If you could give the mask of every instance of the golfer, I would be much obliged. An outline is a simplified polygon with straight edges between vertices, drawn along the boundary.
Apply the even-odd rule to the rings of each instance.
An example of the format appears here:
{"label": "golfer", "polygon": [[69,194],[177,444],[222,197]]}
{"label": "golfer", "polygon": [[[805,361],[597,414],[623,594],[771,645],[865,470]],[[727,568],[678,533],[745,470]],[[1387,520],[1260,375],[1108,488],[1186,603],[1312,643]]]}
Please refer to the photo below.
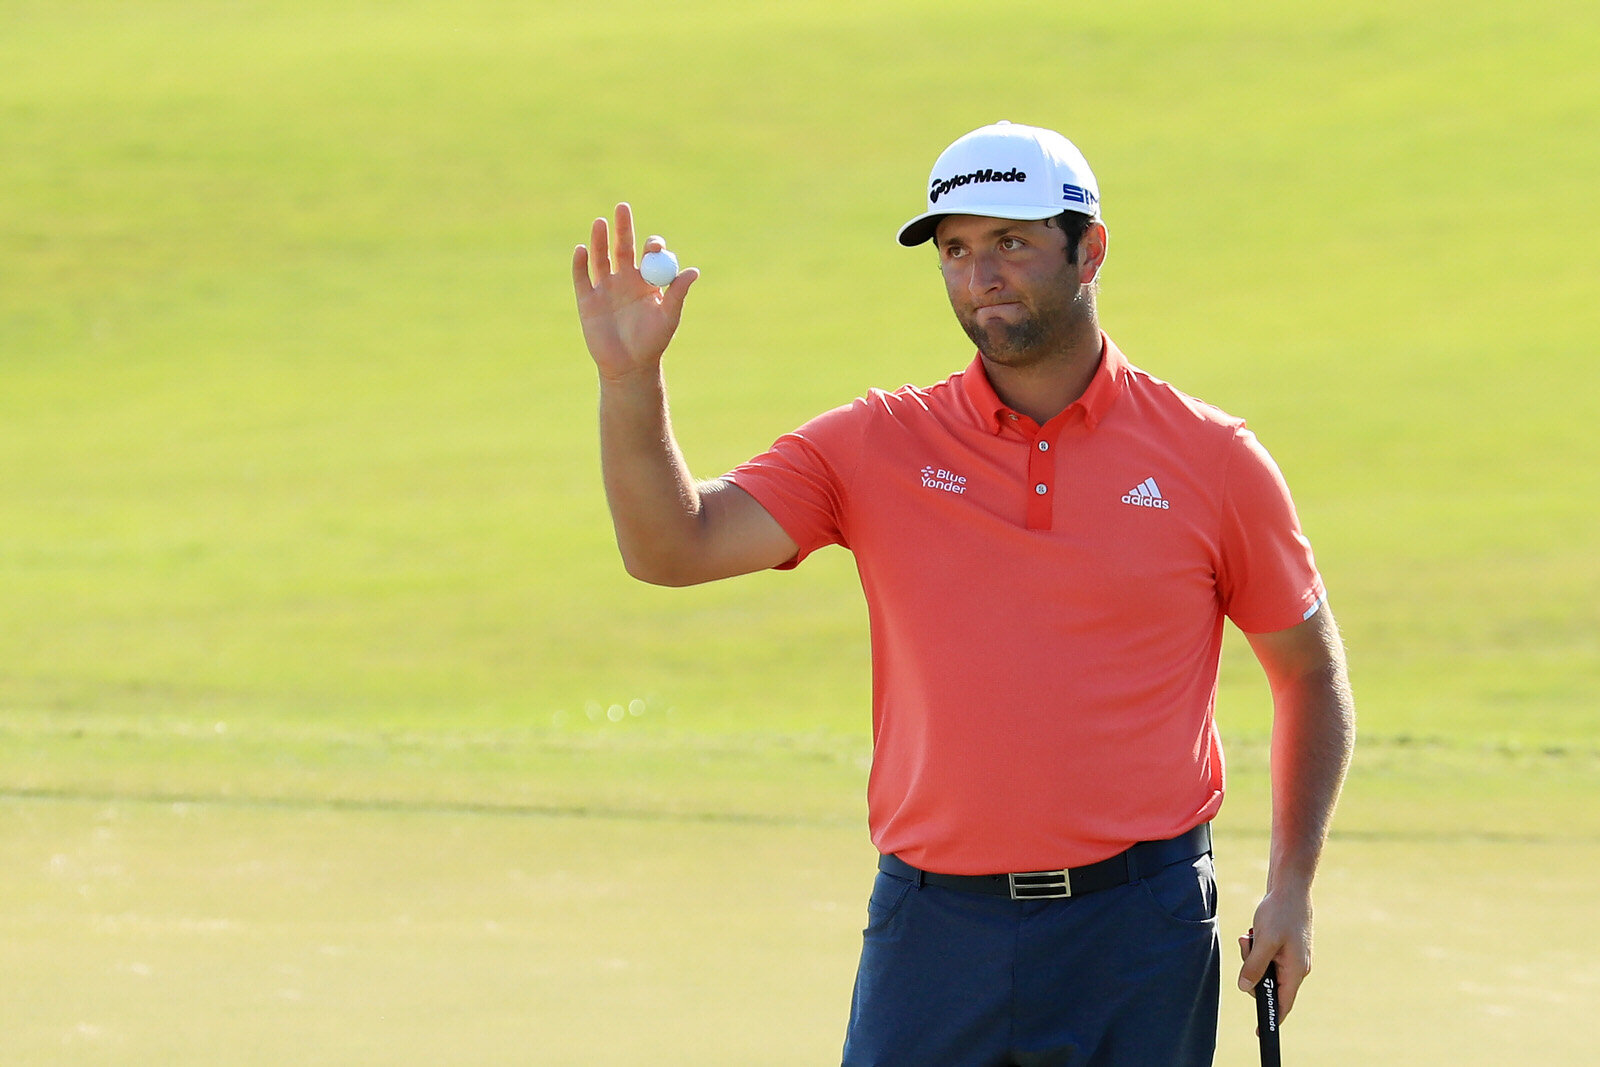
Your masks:
{"label": "golfer", "polygon": [[768,451],[709,483],[693,480],[671,432],[661,361],[698,272],[686,270],[661,292],[639,276],[631,211],[619,204],[613,234],[602,217],[572,266],[584,337],[599,371],[602,474],[622,556],[631,575],[654,584],[684,585],[797,564],[826,544],[853,552],[868,605],[872,652],[874,753],[868,788],[870,834],[880,854],[843,1054],[846,1065],[1138,1067],[1212,1063],[1222,968],[1209,825],[1224,799],[1223,755],[1213,714],[1225,617],[1246,633],[1273,691],[1272,822],[1267,882],[1238,981],[1247,991],[1275,961],[1286,1016],[1312,963],[1312,883],[1353,743],[1354,714],[1338,632],[1281,472],[1243,422],[1134,367],[1099,325],[1095,287],[1109,248],[1096,179],[1080,152],[1058,132],[1001,122],[959,137],[934,163],[922,212],[898,231],[901,245],[933,244],[952,309],[978,351],[968,366],[930,387],[871,392],[782,436]]}

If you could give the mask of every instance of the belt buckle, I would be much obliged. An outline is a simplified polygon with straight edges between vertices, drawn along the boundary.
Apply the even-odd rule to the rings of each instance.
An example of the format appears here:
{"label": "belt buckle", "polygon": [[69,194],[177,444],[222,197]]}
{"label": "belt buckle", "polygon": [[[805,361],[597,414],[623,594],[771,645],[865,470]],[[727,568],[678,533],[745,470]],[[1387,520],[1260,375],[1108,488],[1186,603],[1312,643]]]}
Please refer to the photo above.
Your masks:
{"label": "belt buckle", "polygon": [[1011,899],[1020,900],[1068,898],[1072,896],[1070,869],[1007,874]]}

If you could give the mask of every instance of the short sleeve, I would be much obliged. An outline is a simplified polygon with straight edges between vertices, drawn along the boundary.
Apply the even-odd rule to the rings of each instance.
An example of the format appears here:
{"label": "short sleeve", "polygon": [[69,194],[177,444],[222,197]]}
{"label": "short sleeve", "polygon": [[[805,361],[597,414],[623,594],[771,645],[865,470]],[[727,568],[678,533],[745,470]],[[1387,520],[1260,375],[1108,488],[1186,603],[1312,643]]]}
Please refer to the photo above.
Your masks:
{"label": "short sleeve", "polygon": [[1286,481],[1274,460],[1251,431],[1240,426],[1232,443],[1221,512],[1218,590],[1224,612],[1246,633],[1266,633],[1284,629],[1311,618],[1320,607],[1325,593],[1308,539],[1304,536]]}
{"label": "short sleeve", "polygon": [[858,401],[818,416],[796,430],[779,438],[768,451],[733,469],[727,479],[756,499],[799,546],[798,554],[781,568],[793,567],[815,550],[833,544],[849,547],[847,505],[850,482],[858,466],[866,419],[865,403]]}

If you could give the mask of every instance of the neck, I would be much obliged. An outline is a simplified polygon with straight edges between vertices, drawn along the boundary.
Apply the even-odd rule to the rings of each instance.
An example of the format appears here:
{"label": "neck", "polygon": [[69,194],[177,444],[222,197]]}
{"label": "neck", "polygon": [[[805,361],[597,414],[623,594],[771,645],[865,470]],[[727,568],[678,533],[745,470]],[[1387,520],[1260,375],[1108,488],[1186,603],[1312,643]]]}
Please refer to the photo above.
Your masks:
{"label": "neck", "polygon": [[980,353],[990,383],[1000,400],[1013,410],[1025,415],[1042,425],[1058,415],[1084,394],[1098,369],[1102,354],[1102,337],[1096,321],[1091,320],[1068,344],[1032,359],[1002,362]]}

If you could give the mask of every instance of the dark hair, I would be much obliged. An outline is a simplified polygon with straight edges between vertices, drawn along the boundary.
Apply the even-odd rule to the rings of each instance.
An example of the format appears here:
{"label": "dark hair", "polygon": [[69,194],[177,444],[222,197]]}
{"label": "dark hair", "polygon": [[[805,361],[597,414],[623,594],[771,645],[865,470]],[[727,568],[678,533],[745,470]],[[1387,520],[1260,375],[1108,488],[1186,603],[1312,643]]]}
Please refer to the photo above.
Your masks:
{"label": "dark hair", "polygon": [[1052,225],[1062,230],[1066,239],[1066,256],[1069,263],[1076,264],[1079,246],[1090,225],[1096,221],[1096,217],[1073,211],[1064,211],[1058,215],[1046,220],[1046,225]]}

